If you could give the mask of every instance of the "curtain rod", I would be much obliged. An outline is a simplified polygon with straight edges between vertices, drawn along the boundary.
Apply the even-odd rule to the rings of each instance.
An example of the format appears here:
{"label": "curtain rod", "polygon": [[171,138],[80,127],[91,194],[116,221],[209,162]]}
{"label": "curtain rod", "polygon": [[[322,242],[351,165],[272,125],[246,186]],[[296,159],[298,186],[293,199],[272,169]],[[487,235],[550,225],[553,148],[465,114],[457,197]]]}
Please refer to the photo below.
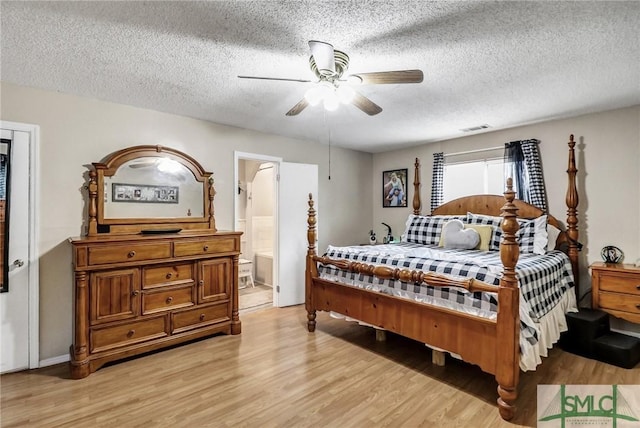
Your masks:
{"label": "curtain rod", "polygon": [[499,146],[495,147],[487,148],[474,150],[459,152],[443,154],[443,157],[462,155],[475,153],[487,151],[491,151],[500,149],[504,149],[504,146]]}

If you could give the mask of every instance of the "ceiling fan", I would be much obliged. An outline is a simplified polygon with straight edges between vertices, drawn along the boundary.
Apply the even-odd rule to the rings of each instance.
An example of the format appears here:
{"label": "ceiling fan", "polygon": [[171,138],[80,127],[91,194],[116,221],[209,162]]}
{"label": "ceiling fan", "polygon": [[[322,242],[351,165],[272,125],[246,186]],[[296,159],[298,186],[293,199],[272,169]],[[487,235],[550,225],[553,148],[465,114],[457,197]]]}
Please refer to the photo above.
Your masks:
{"label": "ceiling fan", "polygon": [[[297,115],[310,105],[316,105],[322,102],[327,110],[335,110],[341,104],[352,104],[369,115],[375,115],[381,112],[382,108],[368,98],[356,91],[353,87],[359,84],[392,84],[419,83],[423,81],[423,72],[417,69],[411,70],[360,73],[344,76],[349,64],[349,58],[347,54],[334,48],[331,44],[322,41],[310,40],[309,44],[311,55],[309,59],[309,63],[311,70],[318,79],[313,87],[306,92],[305,97],[288,111],[285,115],[290,116]],[[300,82],[312,82],[311,80],[238,75],[238,78],[268,80]]]}

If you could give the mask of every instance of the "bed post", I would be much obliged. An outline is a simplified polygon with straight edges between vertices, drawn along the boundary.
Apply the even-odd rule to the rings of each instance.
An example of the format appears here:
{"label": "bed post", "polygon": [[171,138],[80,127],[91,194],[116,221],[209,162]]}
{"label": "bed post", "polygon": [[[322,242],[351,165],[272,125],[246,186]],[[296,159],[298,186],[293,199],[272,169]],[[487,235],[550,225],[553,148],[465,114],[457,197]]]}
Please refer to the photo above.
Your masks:
{"label": "bed post", "polygon": [[576,176],[577,172],[574,145],[575,147],[574,135],[571,133],[568,144],[569,148],[568,170],[567,168],[568,180],[568,187],[566,195],[567,215],[567,234],[569,238],[568,247],[568,255],[570,259],[574,276],[576,298],[579,299],[579,272],[578,255],[579,251],[578,238],[579,237],[578,228],[577,208],[579,200],[576,185]]}
{"label": "bed post", "polygon": [[415,158],[414,169],[414,179],[413,186],[414,184],[413,207],[413,215],[420,215],[421,213],[420,185],[420,163],[418,158]]}
{"label": "bed post", "polygon": [[497,334],[496,361],[496,376],[499,397],[497,401],[501,417],[505,420],[513,419],[515,408],[514,403],[516,399],[519,374],[519,333],[520,329],[519,314],[519,292],[517,276],[515,269],[519,256],[519,247],[515,235],[519,227],[517,220],[517,208],[513,203],[515,196],[512,186],[512,178],[507,179],[507,189],[504,194],[507,203],[501,208],[503,220],[502,222],[503,240],[500,245],[500,254],[504,269],[498,292],[498,309],[496,330]]}
{"label": "bed post", "polygon": [[316,212],[314,208],[314,203],[311,192],[309,193],[308,210],[308,230],[307,234],[308,242],[308,247],[306,263],[305,282],[305,307],[307,311],[308,325],[308,332],[315,332],[316,322],[316,311],[313,303],[312,292],[312,279],[318,276],[317,270],[317,266],[313,259],[316,254],[315,244],[317,239],[316,232]]}

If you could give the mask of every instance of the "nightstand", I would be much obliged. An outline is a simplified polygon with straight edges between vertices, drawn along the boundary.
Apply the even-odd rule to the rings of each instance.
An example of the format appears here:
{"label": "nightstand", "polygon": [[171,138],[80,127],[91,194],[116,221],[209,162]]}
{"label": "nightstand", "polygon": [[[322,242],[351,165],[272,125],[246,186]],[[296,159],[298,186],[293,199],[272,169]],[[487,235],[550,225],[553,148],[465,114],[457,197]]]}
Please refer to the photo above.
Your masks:
{"label": "nightstand", "polygon": [[621,318],[634,323],[640,323],[640,267],[628,264],[612,264],[597,262],[590,266],[592,273],[592,308],[602,310],[616,317]]}

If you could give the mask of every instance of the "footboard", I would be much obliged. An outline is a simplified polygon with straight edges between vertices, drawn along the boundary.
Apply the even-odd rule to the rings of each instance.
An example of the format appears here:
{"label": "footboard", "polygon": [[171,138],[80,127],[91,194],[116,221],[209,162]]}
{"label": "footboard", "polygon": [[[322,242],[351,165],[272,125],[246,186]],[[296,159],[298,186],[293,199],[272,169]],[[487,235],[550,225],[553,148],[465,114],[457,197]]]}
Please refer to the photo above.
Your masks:
{"label": "footboard", "polygon": [[313,278],[311,299],[316,303],[314,310],[336,312],[401,335],[459,355],[465,361],[479,366],[483,371],[496,374],[496,321],[468,314],[464,314],[448,309],[380,293],[373,292],[318,278]]}

